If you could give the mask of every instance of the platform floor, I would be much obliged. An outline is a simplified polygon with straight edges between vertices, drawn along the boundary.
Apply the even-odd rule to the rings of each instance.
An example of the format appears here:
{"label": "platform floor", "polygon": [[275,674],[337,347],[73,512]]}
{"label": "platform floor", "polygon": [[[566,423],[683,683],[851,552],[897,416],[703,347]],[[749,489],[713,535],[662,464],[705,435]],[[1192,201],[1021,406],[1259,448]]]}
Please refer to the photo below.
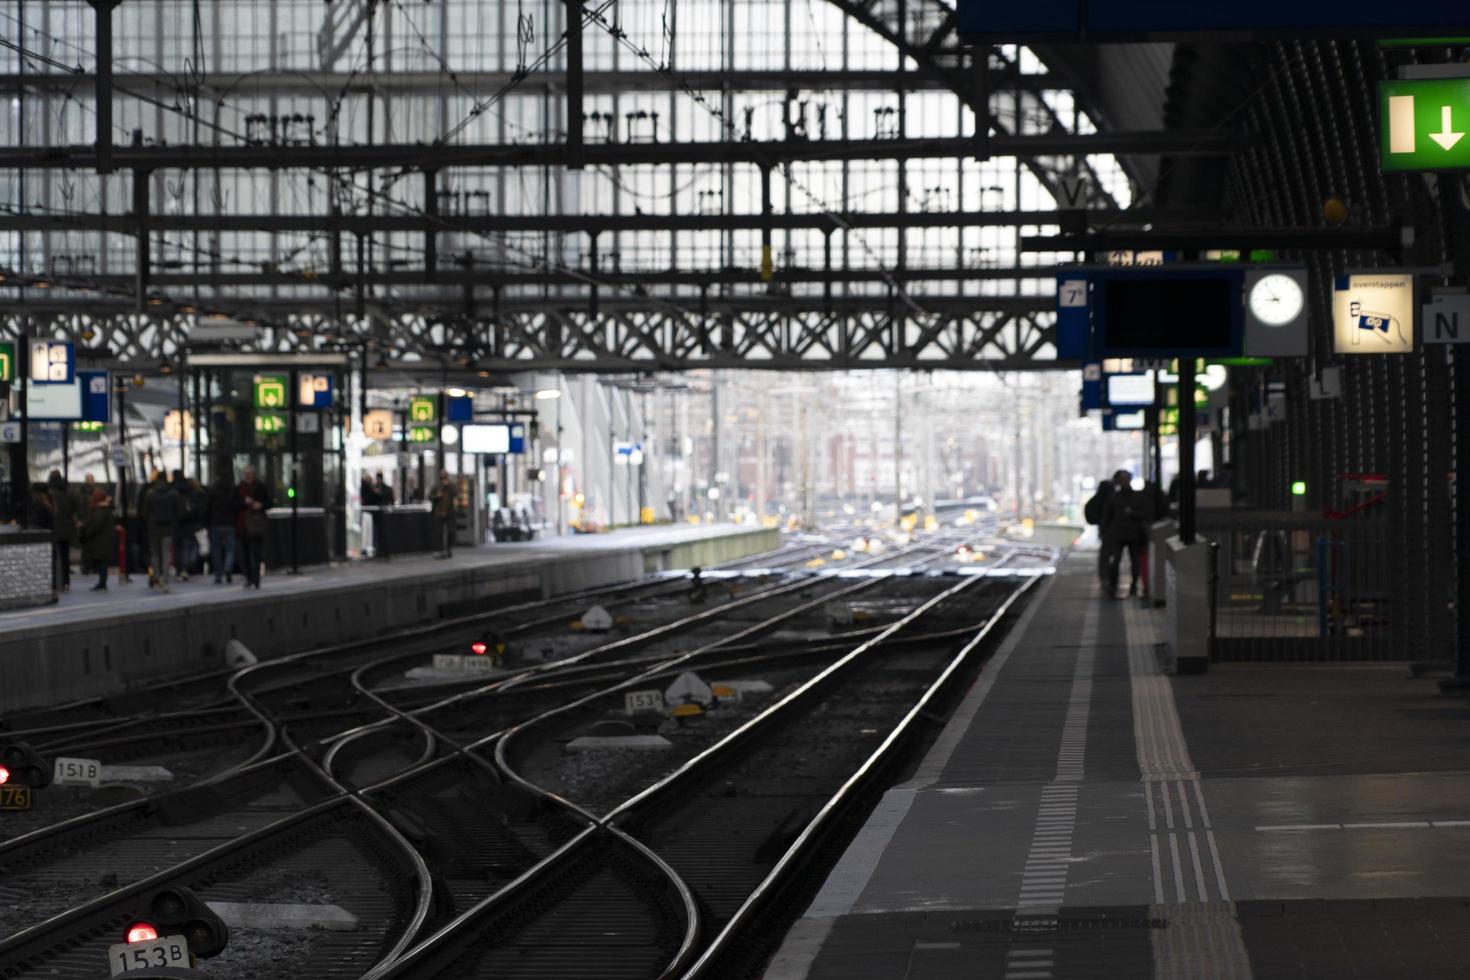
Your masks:
{"label": "platform floor", "polygon": [[[562,536],[530,542],[507,543],[456,549],[451,559],[439,559],[430,554],[407,556],[389,561],[365,560],[307,568],[294,575],[280,569],[264,574],[261,591],[293,596],[319,590],[333,590],[359,583],[419,577],[458,568],[469,570],[532,563],[548,558],[668,547],[735,534],[750,533],[751,527],[735,525],[668,525],[622,529],[602,534]],[[233,585],[215,585],[209,573],[185,581],[172,581],[169,594],[148,587],[146,572],[134,572],[129,583],[118,582],[115,568],[110,571],[108,592],[91,592],[97,576],[82,574],[73,567],[70,591],[59,594],[56,604],[0,612],[0,640],[7,632],[60,623],[77,623],[95,619],[109,619],[138,609],[160,607],[190,607],[234,603],[242,594],[255,595],[255,590],[245,590],[243,576],[235,574]]]}
{"label": "platform floor", "polygon": [[911,780],[887,793],[767,969],[770,980],[922,980],[944,978],[1442,978],[1470,977],[1470,707],[1396,665],[1227,665],[1202,676],[1164,677],[1154,652],[1156,614],[1131,602],[1103,599],[1094,578],[1095,554],[1072,552],[999,649]]}

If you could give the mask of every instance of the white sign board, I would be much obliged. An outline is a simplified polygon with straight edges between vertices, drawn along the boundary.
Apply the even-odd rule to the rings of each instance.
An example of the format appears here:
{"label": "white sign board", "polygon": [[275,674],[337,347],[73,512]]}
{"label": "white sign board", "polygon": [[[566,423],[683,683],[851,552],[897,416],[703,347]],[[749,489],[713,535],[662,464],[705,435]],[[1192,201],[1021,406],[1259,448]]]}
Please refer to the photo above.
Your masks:
{"label": "white sign board", "polygon": [[462,452],[473,454],[505,454],[510,452],[510,426],[506,424],[466,424],[461,427]]}
{"label": "white sign board", "polygon": [[57,757],[54,761],[53,785],[83,785],[95,787],[100,783],[102,768],[99,760],[69,757]]}
{"label": "white sign board", "polygon": [[1320,373],[1320,377],[1315,374],[1308,374],[1309,396],[1311,400],[1321,400],[1341,397],[1341,367],[1323,367]]}
{"label": "white sign board", "polygon": [[1152,377],[1149,373],[1113,375],[1107,377],[1107,392],[1108,404],[1112,406],[1127,406],[1152,405],[1155,400],[1155,385]]}
{"label": "white sign board", "polygon": [[1470,343],[1470,295],[1436,296],[1433,301],[1422,307],[1423,342],[1427,344],[1449,344]]}
{"label": "white sign board", "polygon": [[74,380],[68,383],[34,384],[26,387],[26,417],[35,421],[73,421],[82,419],[82,392],[80,382]]}
{"label": "white sign board", "polygon": [[21,423],[14,421],[0,423],[0,443],[19,443],[21,440]]}
{"label": "white sign board", "polygon": [[625,711],[630,715],[648,711],[659,712],[664,711],[664,702],[662,692],[653,688],[652,690],[646,690],[632,691],[625,693]]}
{"label": "white sign board", "polygon": [[1065,210],[1081,209],[1086,208],[1091,198],[1091,186],[1089,178],[1083,174],[1075,176],[1059,176],[1057,180],[1058,184],[1056,202],[1058,208]]}
{"label": "white sign board", "polygon": [[1334,350],[1340,354],[1374,354],[1407,353],[1414,349],[1414,291],[1412,273],[1369,273],[1340,277],[1334,290],[1333,307],[1334,331]]}

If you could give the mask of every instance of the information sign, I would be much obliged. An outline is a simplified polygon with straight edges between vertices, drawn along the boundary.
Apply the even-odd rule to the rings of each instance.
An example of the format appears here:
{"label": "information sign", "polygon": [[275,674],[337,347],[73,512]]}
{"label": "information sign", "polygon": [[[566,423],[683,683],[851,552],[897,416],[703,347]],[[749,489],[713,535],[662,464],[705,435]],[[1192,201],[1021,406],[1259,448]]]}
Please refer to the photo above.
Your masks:
{"label": "information sign", "polygon": [[57,757],[54,761],[53,784],[58,785],[85,785],[95,787],[100,784],[102,767],[99,760],[73,757]]}
{"label": "information sign", "polygon": [[374,409],[365,413],[363,417],[363,431],[367,438],[379,441],[391,441],[394,429],[394,415],[391,410],[383,409]]}
{"label": "information sign", "polygon": [[333,404],[333,375],[327,374],[304,373],[298,376],[298,404],[300,408],[318,410],[331,408]]}
{"label": "information sign", "polygon": [[415,396],[410,399],[409,412],[409,421],[415,423],[432,423],[438,421],[437,400],[436,396]]}
{"label": "information sign", "polygon": [[77,376],[80,389],[81,411],[81,418],[89,422],[110,423],[111,393],[110,374],[105,371],[78,371]]}
{"label": "information sign", "polygon": [[272,435],[285,432],[287,427],[287,417],[285,413],[275,412],[257,412],[254,417],[254,431],[259,435]]}
{"label": "information sign", "polygon": [[192,438],[192,415],[187,411],[181,412],[176,409],[166,412],[164,418],[163,432],[166,440],[172,442],[186,441]]}
{"label": "information sign", "polygon": [[253,380],[253,404],[256,409],[282,409],[287,407],[288,376],[272,374],[270,375],[256,375]]}
{"label": "information sign", "polygon": [[1386,272],[1353,275],[1338,277],[1335,283],[1333,302],[1334,328],[1334,350],[1340,354],[1375,354],[1408,353],[1414,349],[1414,276],[1408,273]]}
{"label": "information sign", "polygon": [[1380,169],[1384,172],[1446,170],[1470,168],[1470,139],[1465,138],[1470,129],[1470,78],[1385,80],[1379,83],[1380,121]]}
{"label": "information sign", "polygon": [[465,395],[446,398],[446,418],[447,422],[462,423],[472,422],[474,417],[474,400],[472,396]]}
{"label": "information sign", "polygon": [[45,339],[31,339],[30,344],[30,360],[29,381],[35,384],[71,384],[74,380],[74,348],[70,342]]}
{"label": "information sign", "polygon": [[1470,295],[1438,296],[1422,307],[1423,343],[1450,344],[1470,343]]}
{"label": "information sign", "polygon": [[523,454],[525,451],[525,425],[521,423],[515,423],[510,426],[508,451],[512,454]]}
{"label": "information sign", "polygon": [[0,422],[0,443],[11,444],[19,443],[21,440],[21,431],[22,423],[18,421],[7,421],[5,422]]}
{"label": "information sign", "polygon": [[414,443],[429,443],[435,441],[436,435],[436,428],[431,425],[415,425],[410,427],[409,434],[409,442]]}

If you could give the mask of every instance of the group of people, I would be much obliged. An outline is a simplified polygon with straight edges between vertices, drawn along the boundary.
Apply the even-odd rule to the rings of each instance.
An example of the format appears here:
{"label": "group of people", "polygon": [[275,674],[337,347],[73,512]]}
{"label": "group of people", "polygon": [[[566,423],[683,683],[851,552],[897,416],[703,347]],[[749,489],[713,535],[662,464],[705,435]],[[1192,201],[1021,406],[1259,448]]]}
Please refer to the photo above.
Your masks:
{"label": "group of people", "polygon": [[100,574],[93,591],[105,591],[108,571],[117,557],[117,542],[112,498],[106,491],[98,488],[90,473],[85,479],[82,492],[72,491],[58,470],[52,470],[45,483],[32,485],[30,526],[50,531],[53,551],[52,584],[55,589],[69,592],[71,573],[71,548],[80,546],[79,564],[83,572],[94,570]]}
{"label": "group of people", "polygon": [[393,487],[384,481],[382,473],[378,473],[371,479],[366,473],[362,477],[360,492],[361,505],[365,507],[376,506],[392,506],[396,503]]}
{"label": "group of people", "polygon": [[1101,482],[1096,492],[1086,503],[1083,513],[1087,523],[1098,527],[1101,545],[1098,558],[1098,575],[1106,597],[1117,598],[1122,558],[1125,552],[1129,559],[1131,578],[1128,596],[1139,594],[1141,581],[1146,571],[1146,549],[1149,525],[1165,515],[1167,505],[1155,484],[1146,484],[1142,490],[1133,489],[1131,473],[1118,469],[1109,480]]}
{"label": "group of people", "polygon": [[[243,572],[247,587],[259,588],[268,520],[266,513],[274,504],[270,488],[260,480],[254,467],[247,467],[238,484],[226,470],[207,490],[175,469],[169,478],[158,469],[138,493],[136,515],[146,538],[149,587],[169,592],[170,569],[184,582],[201,562],[200,533],[208,535],[208,565],[216,584],[231,582],[237,566]],[[72,548],[79,545],[79,567],[84,574],[94,572],[99,576],[91,591],[107,591],[109,571],[119,560],[118,521],[113,499],[88,473],[80,492],[73,490],[58,471],[53,470],[44,484],[33,484],[29,526],[50,531],[53,544],[53,588],[70,591]]]}
{"label": "group of people", "polygon": [[149,586],[168,593],[171,564],[180,579],[186,581],[199,562],[199,532],[206,531],[209,551],[209,568],[215,584],[232,583],[236,566],[244,573],[246,587],[259,588],[268,523],[267,511],[275,504],[269,487],[259,479],[255,467],[247,466],[238,484],[225,469],[207,489],[175,470],[170,481],[161,470],[157,471],[139,495],[138,515],[146,529],[149,561]]}

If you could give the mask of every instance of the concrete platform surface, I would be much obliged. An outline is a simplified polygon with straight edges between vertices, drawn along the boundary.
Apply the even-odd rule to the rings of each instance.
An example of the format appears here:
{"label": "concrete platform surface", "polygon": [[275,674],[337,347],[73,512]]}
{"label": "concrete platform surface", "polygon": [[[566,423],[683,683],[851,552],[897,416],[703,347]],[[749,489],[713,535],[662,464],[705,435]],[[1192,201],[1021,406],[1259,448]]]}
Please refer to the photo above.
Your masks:
{"label": "concrete platform surface", "polygon": [[1226,667],[1202,676],[1165,677],[1156,666],[1155,614],[1127,601],[1103,598],[1094,578],[1095,554],[1073,552],[1008,636],[910,781],[888,792],[787,938],[765,974],[770,980],[964,978],[1412,978],[1470,977],[1470,706],[1438,695],[1433,684],[1378,665]]}
{"label": "concrete platform surface", "polygon": [[208,575],[172,585],[169,594],[148,588],[145,574],[134,574],[129,585],[112,580],[108,592],[92,593],[84,576],[73,574],[73,588],[54,605],[0,613],[0,713],[22,707],[51,705],[119,691],[146,679],[224,666],[224,649],[234,639],[262,659],[376,635],[438,616],[443,605],[492,599],[512,603],[633,580],[651,571],[712,564],[778,548],[777,530],[733,525],[680,525],[651,527],[461,550],[445,561],[428,556],[305,569],[298,575],[275,573],[264,578],[261,589],[245,589],[239,575],[233,585],[215,585]]}

